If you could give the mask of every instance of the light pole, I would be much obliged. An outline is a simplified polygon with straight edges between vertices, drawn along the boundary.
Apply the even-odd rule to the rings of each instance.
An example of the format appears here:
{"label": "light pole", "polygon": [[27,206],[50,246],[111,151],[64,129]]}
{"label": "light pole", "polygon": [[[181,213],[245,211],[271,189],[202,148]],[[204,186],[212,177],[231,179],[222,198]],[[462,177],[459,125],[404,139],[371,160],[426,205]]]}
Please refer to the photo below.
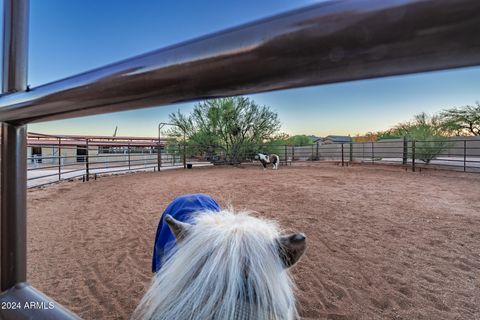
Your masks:
{"label": "light pole", "polygon": [[164,122],[160,122],[158,126],[158,153],[157,157],[158,167],[158,171],[160,171],[161,165],[161,129],[166,125],[176,126],[183,130],[183,165],[185,170],[186,168],[186,130],[180,126],[176,124],[168,123]]}

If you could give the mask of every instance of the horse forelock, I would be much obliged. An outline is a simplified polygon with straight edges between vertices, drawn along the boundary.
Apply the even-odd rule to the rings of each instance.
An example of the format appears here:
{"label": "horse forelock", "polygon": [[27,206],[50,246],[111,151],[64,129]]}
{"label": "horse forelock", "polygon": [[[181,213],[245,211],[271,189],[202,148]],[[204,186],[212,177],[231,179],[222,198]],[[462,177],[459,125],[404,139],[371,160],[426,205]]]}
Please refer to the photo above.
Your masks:
{"label": "horse forelock", "polygon": [[246,213],[235,214],[227,209],[219,213],[201,214],[194,217],[195,225],[191,232],[178,246],[176,250],[166,262],[161,270],[155,277],[150,288],[137,309],[136,313],[140,318],[155,319],[256,319],[260,320],[283,319],[293,319],[296,314],[293,284],[279,257],[276,239],[280,234],[276,223],[255,218]]}

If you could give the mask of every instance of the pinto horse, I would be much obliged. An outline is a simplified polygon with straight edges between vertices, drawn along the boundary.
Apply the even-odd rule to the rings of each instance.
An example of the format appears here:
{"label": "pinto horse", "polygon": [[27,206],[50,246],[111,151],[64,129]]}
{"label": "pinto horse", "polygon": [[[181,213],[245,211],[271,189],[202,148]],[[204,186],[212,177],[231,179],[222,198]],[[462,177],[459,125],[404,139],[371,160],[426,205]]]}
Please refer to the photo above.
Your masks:
{"label": "pinto horse", "polygon": [[262,164],[265,171],[266,167],[268,166],[266,165],[271,163],[275,171],[276,169],[277,171],[280,160],[279,156],[275,154],[271,154],[270,156],[262,153],[258,153],[255,157],[255,159],[260,161]]}
{"label": "pinto horse", "polygon": [[[173,202],[187,202],[189,207],[201,206],[187,216],[181,215],[181,221],[166,213],[162,217],[159,227],[166,224],[175,238],[175,243],[162,259],[163,264],[155,275],[149,288],[134,313],[131,319],[169,320],[173,319],[208,320],[291,320],[298,317],[294,292],[294,285],[288,269],[298,261],[306,249],[306,237],[301,233],[286,235],[281,235],[275,222],[254,217],[247,212],[235,213],[231,210],[205,208],[201,203],[208,203],[207,208],[215,201],[206,195],[188,195],[177,199]],[[175,214],[175,209],[167,212]]]}

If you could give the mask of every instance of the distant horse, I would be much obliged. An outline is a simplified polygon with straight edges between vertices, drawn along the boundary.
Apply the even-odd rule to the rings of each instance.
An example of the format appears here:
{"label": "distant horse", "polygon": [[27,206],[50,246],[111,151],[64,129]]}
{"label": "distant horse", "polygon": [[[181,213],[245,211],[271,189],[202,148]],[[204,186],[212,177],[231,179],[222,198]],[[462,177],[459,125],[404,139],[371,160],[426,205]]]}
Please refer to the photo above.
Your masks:
{"label": "distant horse", "polygon": [[274,222],[254,217],[245,212],[235,213],[229,210],[195,212],[189,222],[182,222],[167,214],[163,219],[176,238],[176,245],[169,253],[134,313],[131,319],[169,320],[173,319],[190,320],[291,320],[298,317],[294,294],[294,285],[287,269],[297,262],[305,250],[306,240],[303,234],[280,235],[278,227]]}
{"label": "distant horse", "polygon": [[271,163],[273,165],[273,169],[276,170],[278,169],[279,162],[280,160],[279,156],[275,154],[271,154],[270,156],[262,153],[258,153],[255,157],[255,159],[260,161],[262,164],[265,171],[266,167],[268,166],[266,165]]}

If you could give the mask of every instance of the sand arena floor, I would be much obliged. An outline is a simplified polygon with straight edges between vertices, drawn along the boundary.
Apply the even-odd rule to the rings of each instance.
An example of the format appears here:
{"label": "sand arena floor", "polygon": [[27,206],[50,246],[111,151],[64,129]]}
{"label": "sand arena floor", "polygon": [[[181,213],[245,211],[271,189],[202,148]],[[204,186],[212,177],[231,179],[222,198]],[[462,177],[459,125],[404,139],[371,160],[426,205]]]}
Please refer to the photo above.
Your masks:
{"label": "sand arena floor", "polygon": [[480,319],[480,175],[436,172],[418,173],[406,172],[396,168],[359,166],[344,168],[331,165],[295,166],[263,172],[258,166],[208,168],[104,177],[87,183],[66,182],[41,189],[31,189],[28,194],[28,277],[32,284],[86,319],[127,319],[147,287],[152,276],[150,269],[152,247],[158,220],[163,210],[174,197],[187,193],[206,193],[212,195],[222,206],[232,205],[236,208],[256,210],[256,215],[275,219],[287,230],[302,230],[308,237],[307,253],[292,271],[298,287],[299,308],[303,319]]}

